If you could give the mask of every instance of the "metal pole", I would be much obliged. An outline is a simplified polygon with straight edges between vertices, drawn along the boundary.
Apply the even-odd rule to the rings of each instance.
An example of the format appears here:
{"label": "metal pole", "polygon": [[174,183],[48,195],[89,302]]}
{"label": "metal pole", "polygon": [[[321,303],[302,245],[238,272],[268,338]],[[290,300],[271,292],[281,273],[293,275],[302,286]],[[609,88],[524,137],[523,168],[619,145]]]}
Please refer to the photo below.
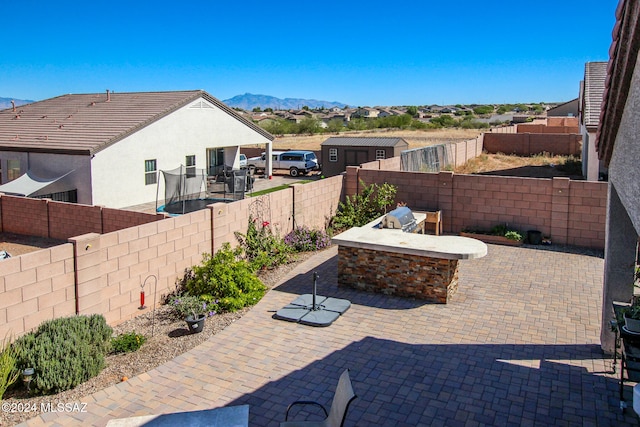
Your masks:
{"label": "metal pole", "polygon": [[317,283],[318,273],[314,271],[313,276],[313,285],[312,304],[312,310],[314,310],[314,311],[318,309],[316,303],[316,295]]}

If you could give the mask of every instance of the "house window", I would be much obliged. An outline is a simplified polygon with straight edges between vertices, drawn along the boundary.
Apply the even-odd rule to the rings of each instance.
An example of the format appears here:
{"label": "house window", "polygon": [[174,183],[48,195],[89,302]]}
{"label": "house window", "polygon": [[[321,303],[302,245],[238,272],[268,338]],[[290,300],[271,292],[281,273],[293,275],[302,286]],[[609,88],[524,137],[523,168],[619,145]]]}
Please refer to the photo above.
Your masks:
{"label": "house window", "polygon": [[8,161],[7,159],[7,175],[8,181],[11,181],[21,176],[20,160],[13,159],[9,159]]}
{"label": "house window", "polygon": [[379,160],[387,158],[385,156],[386,154],[385,150],[376,150],[376,160]]}
{"label": "house window", "polygon": [[151,160],[145,160],[145,185],[157,184],[157,162],[155,158]]}
{"label": "house window", "polygon": [[329,161],[332,162],[337,162],[338,160],[338,152],[337,148],[330,148],[329,151]]}
{"label": "house window", "polygon": [[196,173],[196,156],[194,155],[187,155],[185,159],[186,169],[186,175],[188,178],[193,177],[195,177]]}

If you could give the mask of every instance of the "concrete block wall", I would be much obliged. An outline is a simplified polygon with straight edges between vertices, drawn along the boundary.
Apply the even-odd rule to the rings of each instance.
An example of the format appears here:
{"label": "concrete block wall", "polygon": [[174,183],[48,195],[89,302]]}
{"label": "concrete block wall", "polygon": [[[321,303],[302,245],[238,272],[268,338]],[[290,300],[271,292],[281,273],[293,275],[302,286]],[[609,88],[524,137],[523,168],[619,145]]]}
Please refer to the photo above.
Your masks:
{"label": "concrete block wall", "polygon": [[325,229],[328,225],[330,220],[336,213],[339,203],[343,185],[344,176],[341,174],[308,184],[293,184],[294,216],[295,225],[304,225],[310,228]]}
{"label": "concrete block wall", "polygon": [[195,212],[104,234],[91,233],[69,239],[73,242],[77,265],[79,313],[84,314],[100,313],[105,316],[108,323],[114,325],[146,312],[140,309],[140,292],[144,283],[146,311],[151,310],[155,296],[157,302],[175,288],[176,281],[183,276],[186,269],[201,262],[203,253],[211,253],[212,248],[211,219],[211,208]]}
{"label": "concrete block wall", "polygon": [[603,182],[581,181],[571,181],[569,195],[568,218],[568,231],[567,235],[568,243],[572,245],[588,247],[601,247],[605,239],[605,233],[606,225],[602,220],[607,216],[607,196],[608,188],[607,183]]}
{"label": "concrete block wall", "polygon": [[261,196],[249,198],[231,203],[215,203],[212,208],[213,251],[217,251],[225,242],[229,242],[233,246],[238,245],[234,232],[246,233],[250,216],[257,219],[261,223],[266,220],[274,232],[283,236],[290,232],[295,226],[305,225],[311,228],[324,228],[331,216],[335,215],[340,199],[342,191],[343,174],[305,184],[294,184],[288,188]]}
{"label": "concrete block wall", "polygon": [[36,199],[0,194],[0,231],[26,235],[65,240],[71,237],[91,233],[105,233],[163,219],[166,214],[152,214],[112,209],[101,207],[52,201],[47,199]]}
{"label": "concrete block wall", "polygon": [[486,133],[484,136],[484,150],[489,153],[496,153],[513,154],[525,156],[546,152],[558,155],[572,155],[577,156],[581,155],[581,145],[582,137],[578,134],[535,134],[531,133],[503,134]]}
{"label": "concrete block wall", "polygon": [[[396,201],[406,203],[409,207],[418,211],[442,210],[443,232],[456,234],[466,228],[489,229],[502,223],[525,232],[530,229],[538,230],[558,244],[568,244],[603,249],[604,245],[604,231],[606,215],[607,183],[598,182],[574,181],[565,178],[544,179],[472,175],[457,175],[450,172],[428,173],[381,171],[355,168],[347,172],[347,181],[354,183],[361,179],[367,184],[387,182],[398,187]],[[353,195],[358,186],[345,187],[346,194]]]}
{"label": "concrete block wall", "polygon": [[527,133],[550,134],[579,134],[579,128],[578,124],[570,126],[564,125],[526,124],[518,124],[517,127],[517,133]]}
{"label": "concrete block wall", "polygon": [[19,336],[36,327],[45,320],[73,315],[75,311],[75,302],[73,245],[69,243],[0,261],[1,265],[0,284],[0,336],[4,337],[8,334]]}
{"label": "concrete block wall", "polygon": [[47,204],[48,209],[49,237],[55,239],[67,239],[74,236],[89,233],[102,233],[102,215],[100,206],[94,206],[78,204],[72,204],[60,202],[48,201]]}
{"label": "concrete block wall", "polygon": [[164,213],[151,214],[139,212],[118,209],[114,209],[103,207],[101,211],[102,213],[102,233],[108,233],[122,229],[144,224],[155,221],[164,219],[169,215]]}
{"label": "concrete block wall", "polygon": [[48,201],[43,199],[35,199],[3,195],[0,195],[1,214],[2,230],[6,232],[34,236],[49,237],[48,210],[47,205]]}

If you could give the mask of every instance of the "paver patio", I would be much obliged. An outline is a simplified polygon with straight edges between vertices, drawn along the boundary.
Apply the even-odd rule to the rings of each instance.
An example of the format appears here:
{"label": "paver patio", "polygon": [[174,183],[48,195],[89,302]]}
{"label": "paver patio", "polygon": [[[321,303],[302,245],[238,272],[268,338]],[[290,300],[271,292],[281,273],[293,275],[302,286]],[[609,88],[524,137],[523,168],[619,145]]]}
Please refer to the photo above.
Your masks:
{"label": "paver patio", "polygon": [[[440,305],[337,288],[337,247],[321,252],[300,265],[244,317],[202,345],[149,372],[84,398],[87,413],[48,413],[28,421],[25,425],[104,425],[113,418],[213,408],[228,405],[249,404],[251,426],[276,426],[283,418],[288,403],[306,397],[329,405],[339,373],[349,367],[357,397],[348,415],[346,425],[443,426],[571,426],[614,426],[637,425],[638,419],[630,407],[624,416],[618,408],[616,375],[611,375],[612,360],[603,358],[599,344],[603,260],[598,257],[527,248],[489,245],[489,253],[485,258],[460,262],[459,292],[450,304]],[[329,328],[316,328],[272,319],[273,312],[293,300],[296,295],[311,291],[313,270],[319,272],[318,292],[323,295],[349,299],[354,305]]]}

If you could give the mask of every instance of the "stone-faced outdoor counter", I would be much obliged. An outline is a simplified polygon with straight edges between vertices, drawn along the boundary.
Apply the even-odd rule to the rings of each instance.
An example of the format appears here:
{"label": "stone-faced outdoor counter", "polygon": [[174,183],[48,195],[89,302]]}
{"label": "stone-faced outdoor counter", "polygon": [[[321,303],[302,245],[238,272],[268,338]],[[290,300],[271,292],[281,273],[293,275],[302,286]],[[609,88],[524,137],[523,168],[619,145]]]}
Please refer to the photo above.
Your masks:
{"label": "stone-faced outdoor counter", "polygon": [[[487,255],[487,247],[485,243],[475,239],[457,236],[438,236],[403,232],[398,229],[380,228],[381,217],[364,226],[352,228],[334,237],[331,242],[338,245],[338,285],[368,291],[400,296],[406,296],[438,303],[446,303],[448,298],[457,292],[458,280],[458,260],[479,258]],[[426,215],[414,212],[417,223],[423,221]]]}

